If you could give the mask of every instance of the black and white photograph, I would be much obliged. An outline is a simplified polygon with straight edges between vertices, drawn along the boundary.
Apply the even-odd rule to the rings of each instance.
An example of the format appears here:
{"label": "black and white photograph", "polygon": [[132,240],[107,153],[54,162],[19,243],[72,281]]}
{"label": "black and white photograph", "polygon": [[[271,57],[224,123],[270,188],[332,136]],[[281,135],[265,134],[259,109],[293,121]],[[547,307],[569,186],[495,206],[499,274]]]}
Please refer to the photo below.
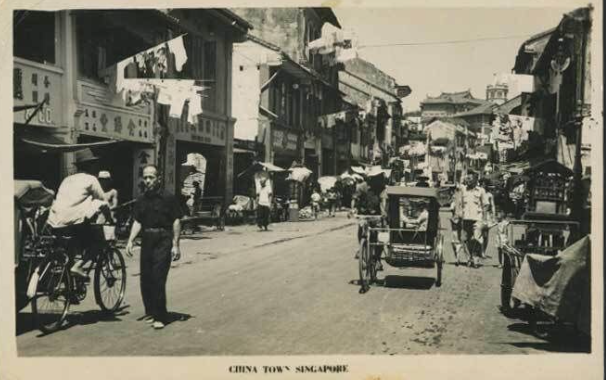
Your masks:
{"label": "black and white photograph", "polygon": [[[129,378],[128,360],[199,358],[208,366],[166,376],[137,361],[131,378],[302,378],[332,375],[336,378],[385,379],[449,378],[448,367],[456,378],[526,378],[526,362],[534,378],[601,378],[603,374],[602,131],[602,2],[559,1],[541,7],[517,2],[482,5],[328,1],[305,4],[199,3],[13,3],[3,4],[3,30],[13,38],[3,45],[3,142],[2,179],[4,216],[2,224],[2,337],[10,344],[1,353],[13,365],[26,368],[29,360],[61,363],[46,371],[38,366],[39,376],[81,378],[93,370],[69,363],[90,360],[111,378]],[[1,377],[21,379],[34,369],[9,369]],[[113,358],[120,358],[124,370],[110,369]],[[399,365],[373,367],[374,358]],[[478,369],[489,357],[497,363]]]}

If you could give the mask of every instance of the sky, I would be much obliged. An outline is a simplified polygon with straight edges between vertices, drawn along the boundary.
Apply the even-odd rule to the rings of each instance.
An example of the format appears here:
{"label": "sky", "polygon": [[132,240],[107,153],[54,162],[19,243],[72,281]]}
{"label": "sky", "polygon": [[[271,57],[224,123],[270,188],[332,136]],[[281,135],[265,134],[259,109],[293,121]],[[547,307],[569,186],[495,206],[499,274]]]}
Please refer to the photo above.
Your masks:
{"label": "sky", "polygon": [[409,85],[413,92],[403,100],[404,112],[419,110],[419,103],[429,95],[436,96],[443,92],[452,92],[470,89],[474,97],[484,99],[487,84],[492,84],[495,73],[510,73],[520,46],[528,37],[557,26],[563,14],[573,9],[567,8],[471,8],[465,9],[429,8],[337,8],[333,9],[343,29],[351,29],[357,36],[360,45],[455,41],[472,39],[513,36],[517,38],[438,45],[412,46],[367,47],[359,49],[359,57],[371,62],[380,69],[394,78],[399,85]]}

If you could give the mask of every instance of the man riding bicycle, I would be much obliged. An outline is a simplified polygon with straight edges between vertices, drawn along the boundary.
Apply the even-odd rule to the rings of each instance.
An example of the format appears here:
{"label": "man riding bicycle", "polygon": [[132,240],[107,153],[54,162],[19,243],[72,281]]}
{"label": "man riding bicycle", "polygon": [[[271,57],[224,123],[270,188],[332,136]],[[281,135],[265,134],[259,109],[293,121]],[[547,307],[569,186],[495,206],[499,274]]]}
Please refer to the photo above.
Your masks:
{"label": "man riding bicycle", "polygon": [[[386,196],[381,188],[385,187],[383,181],[378,181],[377,178],[371,177],[368,181],[372,186],[362,179],[358,179],[355,192],[352,198],[351,207],[351,214],[356,215],[371,215],[386,218]],[[363,233],[367,223],[374,227],[382,222],[375,220],[363,221],[359,222],[357,236],[360,243]],[[375,257],[377,264],[377,270],[383,270],[380,258],[382,251],[381,247],[375,245]],[[377,231],[371,231],[370,238],[370,243],[377,243]],[[356,251],[355,259],[358,259],[360,252]]]}
{"label": "man riding bicycle", "polygon": [[59,187],[55,201],[51,207],[47,223],[59,234],[73,236],[77,244],[77,249],[84,252],[81,259],[76,261],[69,272],[81,277],[88,277],[82,268],[86,263],[92,260],[101,252],[104,241],[103,231],[93,228],[93,224],[100,212],[104,215],[106,221],[113,221],[103,189],[94,174],[98,172],[98,157],[94,156],[90,149],[86,149],[76,152],[76,165],[78,172],[65,178]]}

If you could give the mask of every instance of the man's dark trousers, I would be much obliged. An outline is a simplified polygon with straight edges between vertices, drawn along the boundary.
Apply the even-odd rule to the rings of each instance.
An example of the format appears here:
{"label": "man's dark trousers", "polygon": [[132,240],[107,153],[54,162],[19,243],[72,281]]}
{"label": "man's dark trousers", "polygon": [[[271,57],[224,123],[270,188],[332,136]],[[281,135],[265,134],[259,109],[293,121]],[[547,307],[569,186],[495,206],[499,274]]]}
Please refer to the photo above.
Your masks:
{"label": "man's dark trousers", "polygon": [[140,265],[140,279],[141,291],[146,315],[150,315],[157,321],[167,323],[166,292],[166,282],[171,263],[172,231],[167,229],[147,229],[143,231]]}

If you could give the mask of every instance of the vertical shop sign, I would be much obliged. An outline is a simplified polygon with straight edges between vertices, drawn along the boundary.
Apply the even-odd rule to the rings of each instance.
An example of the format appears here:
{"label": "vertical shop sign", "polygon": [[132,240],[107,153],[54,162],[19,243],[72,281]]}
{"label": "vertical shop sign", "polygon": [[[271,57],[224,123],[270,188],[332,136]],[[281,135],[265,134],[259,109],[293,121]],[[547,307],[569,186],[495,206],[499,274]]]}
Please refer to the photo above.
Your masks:
{"label": "vertical shop sign", "polygon": [[144,190],[143,179],[143,168],[147,165],[151,164],[155,164],[154,149],[152,148],[137,148],[133,150],[133,196],[137,197],[142,194]]}

